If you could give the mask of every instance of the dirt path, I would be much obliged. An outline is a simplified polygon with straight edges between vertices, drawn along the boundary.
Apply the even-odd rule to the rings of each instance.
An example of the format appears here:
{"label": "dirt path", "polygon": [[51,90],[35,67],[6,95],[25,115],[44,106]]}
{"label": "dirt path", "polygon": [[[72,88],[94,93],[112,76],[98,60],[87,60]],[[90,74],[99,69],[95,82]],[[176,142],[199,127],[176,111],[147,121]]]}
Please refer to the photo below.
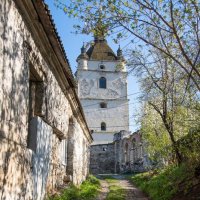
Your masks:
{"label": "dirt path", "polygon": [[[125,176],[119,175],[112,175],[112,177],[116,179],[114,185],[116,185],[123,188],[124,189],[126,194],[126,198],[123,200],[149,200],[143,192],[133,185],[130,181],[125,178]],[[106,200],[106,197],[109,192],[109,186],[112,185],[105,180],[101,179],[102,190],[97,200]],[[101,177],[102,176],[98,177],[101,178]],[[112,184],[113,186],[113,183]]]}
{"label": "dirt path", "polygon": [[103,180],[100,180],[101,188],[100,193],[97,198],[96,200],[105,200],[107,195],[109,191],[109,183],[108,185],[107,181]]}

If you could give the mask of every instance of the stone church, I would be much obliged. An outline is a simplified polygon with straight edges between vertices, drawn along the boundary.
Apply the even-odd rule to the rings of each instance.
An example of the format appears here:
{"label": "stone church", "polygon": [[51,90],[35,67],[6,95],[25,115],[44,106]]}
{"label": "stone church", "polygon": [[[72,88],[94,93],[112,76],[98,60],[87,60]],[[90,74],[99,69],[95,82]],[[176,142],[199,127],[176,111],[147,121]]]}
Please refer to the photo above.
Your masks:
{"label": "stone church", "polygon": [[64,187],[70,181],[77,185],[81,184],[86,178],[89,172],[89,147],[93,140],[86,122],[80,102],[76,92],[76,82],[71,71],[70,66],[50,13],[47,7],[42,0],[1,0],[0,3],[0,200],[43,200],[45,196],[49,193],[51,194]]}
{"label": "stone church", "polygon": [[[119,46],[116,55],[109,46],[103,34],[95,36],[93,41],[87,49],[84,45],[81,49],[81,54],[78,56],[77,61],[78,65],[76,74],[78,85],[78,93],[86,118],[90,130],[94,139],[94,141],[91,146],[90,153],[90,172],[94,174],[134,172],[143,171],[147,169],[147,161],[145,151],[143,147],[141,132],[135,132],[133,133],[129,132],[129,101],[127,98],[127,73],[125,64],[125,60],[122,54],[122,51]],[[103,33],[103,29],[99,32]]]}
{"label": "stone church", "polygon": [[101,144],[110,143],[113,141],[113,137],[115,133],[121,130],[129,131],[129,109],[127,95],[127,74],[126,70],[125,61],[122,55],[122,50],[119,48],[117,51],[117,55],[114,53],[107,43],[106,39],[102,36],[97,36],[99,37],[95,37],[94,41],[88,49],[84,46],[81,49],[81,53],[77,59],[78,64],[77,75],[78,89],[78,93],[86,118],[90,130],[91,130],[94,140],[93,144]]}

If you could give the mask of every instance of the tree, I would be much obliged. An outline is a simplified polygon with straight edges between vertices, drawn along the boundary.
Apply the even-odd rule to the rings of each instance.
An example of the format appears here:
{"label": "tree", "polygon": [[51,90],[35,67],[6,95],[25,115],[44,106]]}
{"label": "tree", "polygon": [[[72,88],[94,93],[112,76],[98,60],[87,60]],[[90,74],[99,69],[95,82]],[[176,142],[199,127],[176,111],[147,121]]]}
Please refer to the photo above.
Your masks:
{"label": "tree", "polygon": [[[177,144],[177,140],[179,139],[189,132],[190,126],[185,126],[179,122],[189,119],[189,114],[195,115],[195,112],[188,111],[196,96],[196,91],[191,88],[187,88],[187,79],[177,70],[176,66],[176,62],[174,62],[170,59],[164,54],[158,51],[153,49],[150,53],[153,58],[154,56],[155,63],[153,59],[151,63],[147,63],[147,58],[138,53],[134,53],[128,63],[130,66],[134,66],[134,70],[136,74],[140,76],[142,85],[141,86],[143,93],[142,100],[148,103],[149,107],[151,107],[157,114],[160,118],[170,140],[178,162],[180,164],[182,161],[182,157],[181,152]],[[145,127],[149,127],[149,133],[145,132],[148,134],[153,131],[157,137],[163,135],[163,133],[158,133],[162,130],[158,130],[155,126],[156,122],[154,120],[154,124],[146,126]],[[142,129],[144,129],[144,124],[147,120],[146,117],[153,111],[149,110],[151,111],[142,119]],[[156,118],[153,115],[152,119]],[[199,110],[197,115],[198,117]]]}
{"label": "tree", "polygon": [[145,103],[143,106],[143,110],[141,118],[140,117],[141,129],[142,137],[146,144],[145,146],[147,150],[148,154],[148,156],[155,164],[159,164],[164,163],[162,164],[167,165],[172,159],[171,152],[171,142],[168,134],[159,115],[158,114],[152,107]]}
{"label": "tree", "polygon": [[[87,34],[92,32],[98,34],[99,31],[103,29],[103,33],[109,29],[111,33],[117,31],[117,39],[124,37],[124,33],[129,34],[132,42],[134,43],[134,38],[139,38],[142,43],[146,45],[146,49],[152,47],[172,60],[177,64],[176,67],[182,70],[187,76],[189,80],[191,79],[196,88],[200,91],[200,35],[199,31],[200,21],[200,4],[198,0],[135,0],[131,1],[125,0],[70,0],[63,4],[60,0],[55,0],[56,6],[64,10],[65,13],[72,17],[78,18],[83,22],[83,26],[75,26],[83,33]],[[102,29],[95,29],[100,20],[102,23]]]}

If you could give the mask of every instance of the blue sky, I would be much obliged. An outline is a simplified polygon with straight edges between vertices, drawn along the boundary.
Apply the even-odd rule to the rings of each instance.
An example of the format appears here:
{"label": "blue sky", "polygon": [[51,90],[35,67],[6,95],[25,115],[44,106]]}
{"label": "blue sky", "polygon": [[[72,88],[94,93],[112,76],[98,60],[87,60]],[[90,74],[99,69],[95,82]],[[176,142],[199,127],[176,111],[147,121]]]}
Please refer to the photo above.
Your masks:
{"label": "blue sky", "polygon": [[[79,34],[77,35],[73,33],[74,30],[73,25],[78,23],[78,21],[74,19],[70,18],[61,10],[55,7],[53,3],[55,1],[51,0],[45,0],[45,1],[48,5],[56,25],[57,30],[62,41],[73,72],[77,71],[76,70],[77,62],[76,64],[76,59],[80,53],[80,49],[83,44],[83,42],[89,42],[93,40],[93,39],[92,35],[88,36],[89,35],[83,35]],[[130,131],[134,131],[139,128],[138,127],[135,123],[135,121],[133,121],[137,118],[135,116],[139,110],[139,106],[137,98],[138,95],[131,95],[130,94],[136,93],[139,92],[139,87],[136,79],[133,75],[129,75],[128,80],[128,93],[130,96],[128,98],[130,99],[129,104],[129,110],[130,120],[129,124],[135,126],[130,126]],[[118,49],[118,45],[113,42],[111,38],[107,38],[108,43],[111,48],[112,48],[115,53]],[[120,43],[121,48],[125,47],[127,45],[127,41]]]}

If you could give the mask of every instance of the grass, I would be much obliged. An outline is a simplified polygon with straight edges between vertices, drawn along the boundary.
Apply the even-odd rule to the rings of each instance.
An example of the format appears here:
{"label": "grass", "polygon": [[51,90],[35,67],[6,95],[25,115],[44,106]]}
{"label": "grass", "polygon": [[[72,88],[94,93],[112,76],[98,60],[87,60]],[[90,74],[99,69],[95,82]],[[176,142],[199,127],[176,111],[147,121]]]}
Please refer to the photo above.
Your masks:
{"label": "grass", "polygon": [[103,176],[102,178],[106,180],[108,182],[109,186],[109,192],[106,198],[106,200],[124,200],[126,196],[125,194],[125,190],[121,187],[118,184],[117,186],[118,180],[111,176]]}
{"label": "grass", "polygon": [[163,170],[162,170],[155,172],[148,172],[140,174],[135,175],[130,178],[133,183],[137,185],[140,188],[146,193],[147,193],[152,200],[170,200],[177,193],[179,185],[182,182],[189,176],[187,169],[185,165],[183,165],[179,167],[171,166]]}
{"label": "grass", "polygon": [[49,197],[49,199],[47,200],[94,200],[98,194],[99,192],[100,184],[99,180],[95,177],[90,175],[87,180],[83,182],[80,186],[81,187],[77,187],[73,185],[71,185],[67,188],[63,190],[61,194],[54,197]]}
{"label": "grass", "polygon": [[107,178],[105,179],[109,184],[113,184],[117,183],[117,180],[113,178]]}
{"label": "grass", "polygon": [[122,187],[115,185],[111,185],[110,187],[109,185],[109,190],[110,190],[106,198],[106,200],[124,200],[125,198],[125,191]]}

